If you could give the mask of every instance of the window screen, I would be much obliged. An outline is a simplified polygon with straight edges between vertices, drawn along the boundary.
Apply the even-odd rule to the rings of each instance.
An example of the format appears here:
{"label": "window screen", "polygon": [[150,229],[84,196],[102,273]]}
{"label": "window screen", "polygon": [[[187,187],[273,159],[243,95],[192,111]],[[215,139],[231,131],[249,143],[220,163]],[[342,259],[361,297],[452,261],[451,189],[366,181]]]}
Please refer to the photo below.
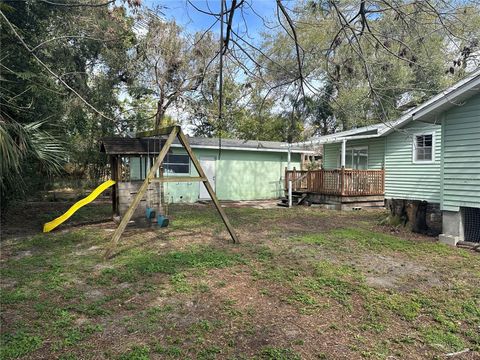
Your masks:
{"label": "window screen", "polygon": [[463,208],[464,226],[464,235],[465,241],[474,242],[480,242],[480,208]]}
{"label": "window screen", "polygon": [[433,161],[433,134],[428,134],[426,135],[415,135],[415,142],[414,153],[415,161]]}

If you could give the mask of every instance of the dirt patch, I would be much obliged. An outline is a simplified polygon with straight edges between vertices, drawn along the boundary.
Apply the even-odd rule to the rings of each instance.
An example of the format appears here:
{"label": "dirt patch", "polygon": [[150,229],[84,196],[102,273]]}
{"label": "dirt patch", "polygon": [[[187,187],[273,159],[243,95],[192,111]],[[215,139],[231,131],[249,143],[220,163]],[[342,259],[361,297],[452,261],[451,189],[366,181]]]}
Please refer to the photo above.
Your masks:
{"label": "dirt patch", "polygon": [[267,209],[280,209],[282,208],[277,205],[279,201],[278,199],[270,199],[272,200],[241,201],[231,202],[227,202],[221,203],[225,206],[235,208],[244,208]]}
{"label": "dirt patch", "polygon": [[[390,256],[374,254],[362,254],[353,264],[367,273],[365,278],[368,285],[379,288],[404,290],[409,291],[417,287],[422,283],[422,287],[431,287],[445,285],[439,273],[411,260],[399,258],[394,258]],[[411,282],[412,278],[415,282]]]}

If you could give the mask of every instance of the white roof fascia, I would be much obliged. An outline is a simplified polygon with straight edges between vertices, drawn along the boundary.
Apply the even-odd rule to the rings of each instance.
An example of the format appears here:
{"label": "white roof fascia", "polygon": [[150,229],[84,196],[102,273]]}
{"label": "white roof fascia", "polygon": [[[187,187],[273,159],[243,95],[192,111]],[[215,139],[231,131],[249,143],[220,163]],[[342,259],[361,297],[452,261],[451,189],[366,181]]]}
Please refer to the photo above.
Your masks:
{"label": "white roof fascia", "polygon": [[426,115],[431,111],[443,105],[450,103],[453,105],[461,105],[454,103],[455,99],[469,91],[477,89],[480,90],[480,71],[477,75],[477,78],[475,78],[467,84],[462,84],[462,88],[459,88],[450,94],[442,94],[443,97],[433,104],[431,109],[427,108],[422,109],[414,114],[413,115],[414,120],[418,120]]}
{"label": "white roof fascia", "polygon": [[[337,134],[331,134],[310,139],[311,140],[300,142],[292,143],[292,146],[308,146],[330,142],[332,138],[337,139],[337,137],[332,135],[338,135],[342,138],[349,138],[353,136],[358,133],[362,133],[377,130],[378,134],[378,126],[384,124],[373,124],[367,126],[355,129],[348,130],[336,133]],[[369,137],[378,135],[376,134],[370,134],[368,135],[359,135],[362,136],[366,136]],[[323,137],[327,137],[326,141]],[[285,144],[284,147],[289,145]]]}
{"label": "white roof fascia", "polygon": [[396,129],[396,128],[404,125],[410,121],[415,120],[419,120],[440,107],[447,104],[458,105],[454,103],[455,99],[463,95],[467,92],[473,90],[477,87],[480,89],[480,70],[474,71],[474,73],[433,97],[422,104],[411,110],[399,118],[395,125],[386,128],[385,131],[382,131],[382,135],[388,134]]}
{"label": "white roof fascia", "polygon": [[[266,152],[288,153],[288,148],[282,149],[256,148],[240,147],[232,147],[222,146],[222,150],[228,150],[245,151]],[[190,145],[191,148],[205,149],[209,149],[218,150],[219,148],[218,146],[204,145]],[[306,150],[301,149],[291,149],[291,153],[314,154],[316,151],[305,149]],[[172,144],[171,147],[184,147],[180,144]],[[281,146],[286,146],[285,144]]]}
{"label": "white roof fascia", "polygon": [[343,140],[347,140],[347,142],[352,140],[367,139],[380,137],[381,135],[377,133],[377,134],[366,135],[354,136],[343,136],[326,139],[322,141],[321,138],[318,140],[317,144],[322,144],[339,143],[343,141]]}

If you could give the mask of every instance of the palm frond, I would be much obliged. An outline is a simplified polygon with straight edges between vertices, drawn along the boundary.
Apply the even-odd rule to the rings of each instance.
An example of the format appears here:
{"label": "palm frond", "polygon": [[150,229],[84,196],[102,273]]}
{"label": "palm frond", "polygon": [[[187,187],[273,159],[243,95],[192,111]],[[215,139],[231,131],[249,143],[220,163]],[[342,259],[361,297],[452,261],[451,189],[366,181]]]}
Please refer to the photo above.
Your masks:
{"label": "palm frond", "polygon": [[7,122],[0,119],[0,186],[5,186],[7,181],[12,185],[22,172],[22,164],[26,159],[40,165],[42,169],[48,172],[59,172],[66,154],[63,143],[47,131],[41,129],[45,122],[39,121],[24,125],[11,121]]}

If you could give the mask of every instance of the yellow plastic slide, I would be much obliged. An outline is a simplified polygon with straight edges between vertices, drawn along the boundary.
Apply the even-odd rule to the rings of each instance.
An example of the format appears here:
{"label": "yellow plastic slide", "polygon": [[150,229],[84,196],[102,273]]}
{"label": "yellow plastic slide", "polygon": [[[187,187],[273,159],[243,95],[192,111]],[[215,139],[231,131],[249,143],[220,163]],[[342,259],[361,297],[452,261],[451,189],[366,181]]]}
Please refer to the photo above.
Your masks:
{"label": "yellow plastic slide", "polygon": [[86,205],[94,200],[104,191],[116,183],[112,180],[108,180],[100,185],[90,194],[86,197],[80,200],[73,205],[63,214],[59,217],[49,222],[44,224],[43,232],[49,232],[70,218],[77,210]]}

